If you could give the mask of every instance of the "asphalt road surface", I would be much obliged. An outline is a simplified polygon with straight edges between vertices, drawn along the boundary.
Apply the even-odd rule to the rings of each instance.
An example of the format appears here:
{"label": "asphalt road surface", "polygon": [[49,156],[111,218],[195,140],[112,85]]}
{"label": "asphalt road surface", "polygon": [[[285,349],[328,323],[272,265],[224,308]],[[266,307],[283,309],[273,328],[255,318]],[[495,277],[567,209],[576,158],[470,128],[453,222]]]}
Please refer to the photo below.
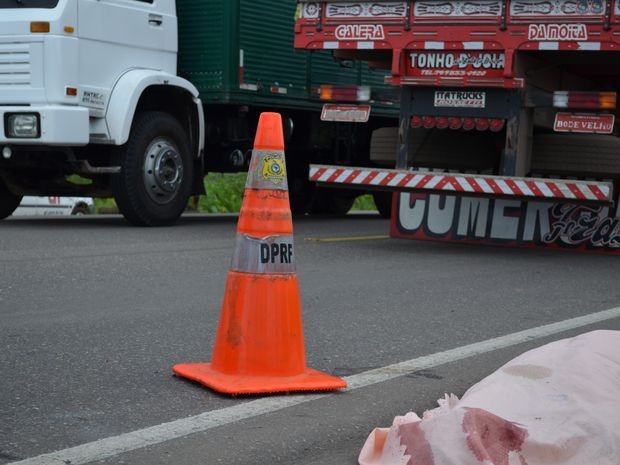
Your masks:
{"label": "asphalt road surface", "polygon": [[341,220],[302,218],[294,223],[307,361],[309,366],[345,378],[351,386],[344,392],[232,397],[221,395],[171,375],[175,363],[210,360],[227,273],[235,245],[235,216],[187,216],[175,228],[131,228],[119,217],[8,220],[0,224],[0,463],[53,464],[276,464],[317,465],[354,464],[365,439],[375,426],[388,426],[395,415],[432,408],[444,393],[463,394],[466,389],[518,354],[551,341],[602,328],[620,330],[619,257],[395,240],[387,238],[388,223],[375,215],[351,215]]}

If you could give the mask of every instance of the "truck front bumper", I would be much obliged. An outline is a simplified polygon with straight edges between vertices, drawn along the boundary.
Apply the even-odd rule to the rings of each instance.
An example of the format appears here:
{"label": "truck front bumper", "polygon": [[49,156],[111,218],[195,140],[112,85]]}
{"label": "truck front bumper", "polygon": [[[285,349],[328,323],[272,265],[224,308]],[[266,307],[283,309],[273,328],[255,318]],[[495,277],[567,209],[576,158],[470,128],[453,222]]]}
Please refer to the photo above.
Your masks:
{"label": "truck front bumper", "polygon": [[[89,143],[89,113],[87,108],[56,105],[33,105],[31,106],[0,106],[0,146],[21,145],[38,146],[81,146]],[[35,136],[12,137],[9,125],[10,115],[33,115],[37,117],[38,130]]]}

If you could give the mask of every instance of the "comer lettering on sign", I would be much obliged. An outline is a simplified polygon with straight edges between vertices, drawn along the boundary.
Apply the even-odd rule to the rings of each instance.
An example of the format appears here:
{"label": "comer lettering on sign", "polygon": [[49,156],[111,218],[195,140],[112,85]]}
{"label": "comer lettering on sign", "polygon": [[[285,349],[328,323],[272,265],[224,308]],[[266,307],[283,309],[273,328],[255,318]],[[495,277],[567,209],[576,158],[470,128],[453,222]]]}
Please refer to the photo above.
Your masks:
{"label": "comer lettering on sign", "polygon": [[391,237],[475,244],[484,244],[517,247],[558,249],[620,254],[620,208],[614,209],[561,202],[557,203],[504,199],[489,199],[464,196],[417,193],[400,193],[397,197],[396,213],[391,218]]}

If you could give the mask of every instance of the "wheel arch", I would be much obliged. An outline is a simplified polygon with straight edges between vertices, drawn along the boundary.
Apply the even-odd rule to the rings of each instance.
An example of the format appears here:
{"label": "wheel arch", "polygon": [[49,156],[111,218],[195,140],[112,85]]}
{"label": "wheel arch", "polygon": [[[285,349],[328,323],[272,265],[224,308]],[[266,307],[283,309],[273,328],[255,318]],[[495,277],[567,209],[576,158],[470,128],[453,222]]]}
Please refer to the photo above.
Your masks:
{"label": "wheel arch", "polygon": [[193,158],[201,158],[204,147],[204,116],[197,89],[187,80],[167,73],[150,70],[131,70],[120,77],[113,88],[106,114],[106,121],[111,139],[115,145],[122,145],[127,142],[136,113],[143,111],[164,111],[175,117],[184,128],[189,138]]}

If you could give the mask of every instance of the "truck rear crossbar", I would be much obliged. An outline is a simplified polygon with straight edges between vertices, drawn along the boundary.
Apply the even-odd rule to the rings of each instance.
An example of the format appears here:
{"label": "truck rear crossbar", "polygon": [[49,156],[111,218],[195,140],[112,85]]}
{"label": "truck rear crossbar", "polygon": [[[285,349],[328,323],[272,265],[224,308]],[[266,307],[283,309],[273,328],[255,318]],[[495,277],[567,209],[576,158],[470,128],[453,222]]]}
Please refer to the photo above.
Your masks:
{"label": "truck rear crossbar", "polygon": [[369,190],[422,191],[438,193],[461,193],[475,196],[528,199],[532,200],[556,202],[560,200],[582,203],[605,205],[612,205],[613,187],[611,182],[510,177],[472,174],[463,174],[420,172],[405,170],[362,168],[316,165],[310,165],[309,179],[317,184],[335,187],[363,188]]}

